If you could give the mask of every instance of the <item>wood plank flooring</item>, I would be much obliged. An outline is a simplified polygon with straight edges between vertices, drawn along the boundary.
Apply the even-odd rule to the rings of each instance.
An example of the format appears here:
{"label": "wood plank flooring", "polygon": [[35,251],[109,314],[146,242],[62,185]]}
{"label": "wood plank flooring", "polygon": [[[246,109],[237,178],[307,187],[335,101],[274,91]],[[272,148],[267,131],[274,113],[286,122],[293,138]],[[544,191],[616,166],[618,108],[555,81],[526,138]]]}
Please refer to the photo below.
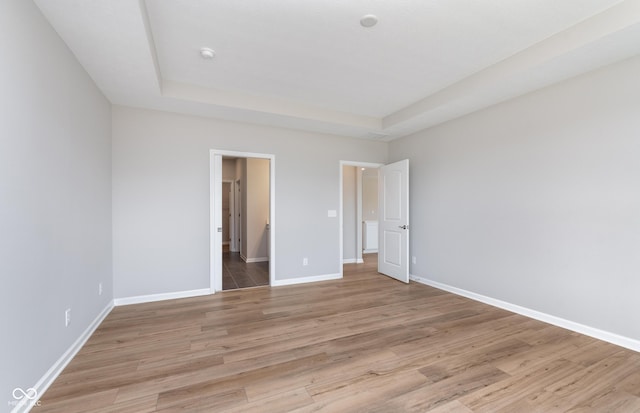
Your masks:
{"label": "wood plank flooring", "polygon": [[375,263],[345,265],[345,277],[341,280],[304,285],[232,291],[210,296],[116,307],[42,398],[38,412],[276,412],[436,412],[640,412],[640,354],[572,332],[416,283],[406,285],[375,273]]}

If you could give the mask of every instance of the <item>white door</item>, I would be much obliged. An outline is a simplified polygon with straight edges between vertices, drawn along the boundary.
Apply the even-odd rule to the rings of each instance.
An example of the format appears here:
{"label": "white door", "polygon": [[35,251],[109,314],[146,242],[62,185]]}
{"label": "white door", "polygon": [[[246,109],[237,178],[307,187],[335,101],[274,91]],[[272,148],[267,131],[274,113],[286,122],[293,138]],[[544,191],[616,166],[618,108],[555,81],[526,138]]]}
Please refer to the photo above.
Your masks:
{"label": "white door", "polygon": [[383,166],[379,170],[379,220],[378,271],[382,273],[405,283],[409,283],[409,160],[404,160]]}

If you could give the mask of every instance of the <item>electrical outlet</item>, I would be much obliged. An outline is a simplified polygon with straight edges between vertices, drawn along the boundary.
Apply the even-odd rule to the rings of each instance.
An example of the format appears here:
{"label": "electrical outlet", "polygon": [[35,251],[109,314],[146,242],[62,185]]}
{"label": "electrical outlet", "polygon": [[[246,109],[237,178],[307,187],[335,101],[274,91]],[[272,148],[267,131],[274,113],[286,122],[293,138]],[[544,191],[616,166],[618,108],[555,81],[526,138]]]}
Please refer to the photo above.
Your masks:
{"label": "electrical outlet", "polygon": [[67,327],[70,325],[71,321],[71,310],[70,308],[65,311],[65,327]]}
{"label": "electrical outlet", "polygon": [[98,295],[102,295],[103,291],[103,285],[101,281],[98,286]]}
{"label": "electrical outlet", "polygon": [[307,266],[308,264],[308,258],[306,257],[304,258],[303,259],[302,265],[304,266]]}
{"label": "electrical outlet", "polygon": [[413,256],[412,259],[412,263],[415,264],[416,264],[416,260],[417,262],[416,257],[417,256]]}

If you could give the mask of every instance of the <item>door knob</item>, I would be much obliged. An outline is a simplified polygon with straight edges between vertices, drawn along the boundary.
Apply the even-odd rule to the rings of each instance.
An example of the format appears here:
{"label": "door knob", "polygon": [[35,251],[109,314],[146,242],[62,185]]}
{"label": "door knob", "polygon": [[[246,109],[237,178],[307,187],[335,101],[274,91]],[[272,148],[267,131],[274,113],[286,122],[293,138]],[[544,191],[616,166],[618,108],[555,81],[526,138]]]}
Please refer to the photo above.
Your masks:
{"label": "door knob", "polygon": [[398,227],[401,229],[406,229],[404,230],[408,229],[408,226],[407,225],[403,225]]}

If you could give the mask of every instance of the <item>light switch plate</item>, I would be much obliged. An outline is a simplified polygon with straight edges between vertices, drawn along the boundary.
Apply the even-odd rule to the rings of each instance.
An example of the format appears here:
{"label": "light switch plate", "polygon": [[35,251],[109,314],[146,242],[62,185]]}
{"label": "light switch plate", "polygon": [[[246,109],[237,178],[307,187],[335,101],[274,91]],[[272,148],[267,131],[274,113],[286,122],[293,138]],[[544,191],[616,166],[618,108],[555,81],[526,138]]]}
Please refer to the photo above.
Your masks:
{"label": "light switch plate", "polygon": [[326,216],[331,217],[337,217],[337,211],[335,210],[328,210],[328,215]]}

